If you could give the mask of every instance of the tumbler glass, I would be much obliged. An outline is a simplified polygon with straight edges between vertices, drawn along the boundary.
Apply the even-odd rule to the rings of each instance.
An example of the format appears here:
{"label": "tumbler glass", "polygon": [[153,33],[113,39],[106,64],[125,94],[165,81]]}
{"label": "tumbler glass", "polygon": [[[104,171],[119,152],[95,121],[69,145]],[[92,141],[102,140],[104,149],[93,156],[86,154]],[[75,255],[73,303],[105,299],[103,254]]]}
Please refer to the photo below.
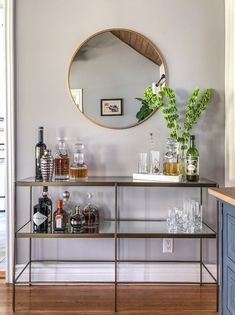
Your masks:
{"label": "tumbler glass", "polygon": [[138,162],[138,173],[141,174],[147,174],[148,172],[148,164],[147,153],[139,153]]}
{"label": "tumbler glass", "polygon": [[150,153],[150,173],[153,174],[159,174],[160,168],[160,155],[159,151],[151,150]]}

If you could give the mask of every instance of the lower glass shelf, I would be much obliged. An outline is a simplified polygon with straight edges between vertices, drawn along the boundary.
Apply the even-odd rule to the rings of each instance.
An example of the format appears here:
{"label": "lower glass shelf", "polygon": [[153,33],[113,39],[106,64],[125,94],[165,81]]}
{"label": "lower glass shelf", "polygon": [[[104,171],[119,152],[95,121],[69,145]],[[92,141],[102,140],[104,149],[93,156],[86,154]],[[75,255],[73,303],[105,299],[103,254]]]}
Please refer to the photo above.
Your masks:
{"label": "lower glass shelf", "polygon": [[216,238],[216,232],[207,225],[203,223],[201,230],[195,231],[191,233],[179,231],[175,232],[169,232],[166,221],[149,221],[121,220],[117,222],[117,230],[115,234],[115,220],[110,220],[108,221],[103,221],[97,228],[93,229],[85,230],[79,233],[74,233],[70,231],[60,233],[56,232],[42,233],[36,233],[32,232],[32,222],[29,222],[26,224],[16,232],[16,237],[19,238],[114,238],[115,236],[119,238]]}

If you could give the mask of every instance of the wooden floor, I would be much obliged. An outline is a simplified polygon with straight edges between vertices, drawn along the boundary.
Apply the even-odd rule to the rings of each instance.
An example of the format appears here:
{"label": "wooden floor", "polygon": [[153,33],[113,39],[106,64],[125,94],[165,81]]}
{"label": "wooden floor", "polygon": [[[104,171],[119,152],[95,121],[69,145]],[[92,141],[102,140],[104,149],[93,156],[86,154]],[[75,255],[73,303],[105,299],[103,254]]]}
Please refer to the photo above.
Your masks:
{"label": "wooden floor", "polygon": [[[120,285],[118,288],[118,314],[133,315],[142,315],[146,314],[153,315],[216,315],[216,286],[210,285],[201,287],[197,285],[171,286],[167,285],[163,286],[150,285],[146,286],[129,285]],[[113,307],[114,297],[114,291],[113,286],[108,285],[92,286],[85,285],[75,286],[67,285],[41,286],[17,286],[17,293],[16,297],[17,303],[17,309],[15,314],[24,315],[77,315],[114,315]],[[12,286],[0,283],[0,315],[13,315],[11,302],[12,294]]]}

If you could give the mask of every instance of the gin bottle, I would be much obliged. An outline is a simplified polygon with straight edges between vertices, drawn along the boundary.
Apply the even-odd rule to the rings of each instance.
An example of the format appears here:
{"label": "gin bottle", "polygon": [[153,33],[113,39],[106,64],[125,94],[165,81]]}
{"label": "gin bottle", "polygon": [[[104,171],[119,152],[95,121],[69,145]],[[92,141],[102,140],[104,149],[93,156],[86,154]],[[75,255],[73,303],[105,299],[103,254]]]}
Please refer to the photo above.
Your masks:
{"label": "gin bottle", "polygon": [[41,205],[46,205],[48,209],[47,215],[48,219],[48,229],[51,233],[52,229],[52,201],[50,197],[48,195],[48,188],[47,186],[43,186],[43,191],[42,196],[43,197],[39,198],[39,203],[43,204]]}
{"label": "gin bottle", "polygon": [[33,213],[33,231],[37,233],[47,233],[48,229],[48,206],[39,201],[39,203],[38,204],[34,206]]}

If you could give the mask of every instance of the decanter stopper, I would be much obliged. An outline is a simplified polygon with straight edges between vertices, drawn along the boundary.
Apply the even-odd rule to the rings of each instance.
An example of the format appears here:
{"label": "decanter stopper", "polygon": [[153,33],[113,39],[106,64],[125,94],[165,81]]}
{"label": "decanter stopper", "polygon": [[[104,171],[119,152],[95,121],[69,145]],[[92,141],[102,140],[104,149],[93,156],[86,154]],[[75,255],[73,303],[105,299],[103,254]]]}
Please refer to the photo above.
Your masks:
{"label": "decanter stopper", "polygon": [[70,199],[70,195],[69,191],[64,191],[63,194],[63,200],[64,202],[68,201],[69,197]]}

